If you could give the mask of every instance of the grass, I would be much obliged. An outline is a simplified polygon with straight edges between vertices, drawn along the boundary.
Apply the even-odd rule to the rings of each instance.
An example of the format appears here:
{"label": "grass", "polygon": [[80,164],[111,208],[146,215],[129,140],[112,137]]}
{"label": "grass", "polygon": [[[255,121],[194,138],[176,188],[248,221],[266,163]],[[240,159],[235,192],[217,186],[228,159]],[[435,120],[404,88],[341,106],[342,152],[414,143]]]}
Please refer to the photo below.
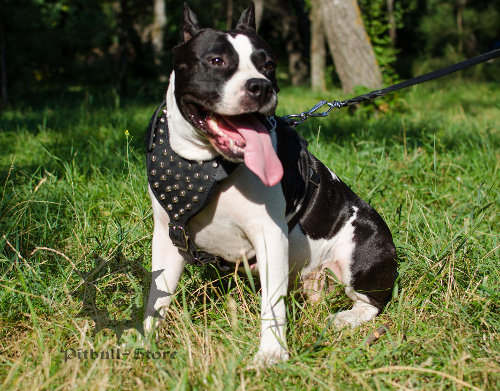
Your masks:
{"label": "grass", "polygon": [[[316,306],[288,298],[290,361],[257,372],[248,368],[259,343],[259,297],[245,278],[232,274],[220,279],[211,269],[188,268],[158,339],[147,348],[153,357],[133,353],[144,346],[134,331],[126,331],[119,342],[110,329],[93,335],[92,319],[77,317],[83,303],[70,294],[82,283],[77,271],[89,271],[98,259],[112,260],[122,254],[129,259],[139,258],[149,270],[152,221],[144,167],[144,130],[162,94],[142,93],[121,102],[113,94],[95,94],[78,88],[59,94],[44,93],[4,110],[0,125],[0,378],[3,390],[74,389],[358,389],[491,390],[500,389],[499,298],[499,152],[500,94],[496,85],[453,78],[412,88],[388,103],[377,102],[386,114],[362,107],[351,116],[346,109],[334,112],[328,119],[308,121],[297,129],[310,140],[310,149],[362,197],[376,207],[391,228],[398,251],[400,276],[391,304],[380,317],[358,329],[337,331],[330,326],[326,315],[350,304],[339,288]],[[120,274],[99,280],[97,301],[117,319],[126,315],[138,284]],[[338,91],[321,94],[287,88],[280,93],[279,115],[303,111],[325,96],[334,98]],[[118,359],[65,359],[64,350],[70,349],[133,352]],[[389,331],[370,347],[363,344],[367,337],[383,324]]]}

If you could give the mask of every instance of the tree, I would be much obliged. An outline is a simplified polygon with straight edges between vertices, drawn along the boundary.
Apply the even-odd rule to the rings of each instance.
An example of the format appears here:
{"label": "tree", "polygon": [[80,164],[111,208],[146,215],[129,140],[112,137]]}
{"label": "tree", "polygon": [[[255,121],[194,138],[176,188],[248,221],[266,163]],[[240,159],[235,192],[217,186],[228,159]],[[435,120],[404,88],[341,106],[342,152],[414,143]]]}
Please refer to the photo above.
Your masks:
{"label": "tree", "polygon": [[258,32],[260,25],[262,21],[264,6],[264,0],[254,0],[255,10],[255,14],[256,28]]}
{"label": "tree", "polygon": [[7,87],[7,69],[6,65],[5,40],[5,30],[2,18],[0,16],[0,74],[1,72],[0,87],[1,91],[0,106],[6,106],[8,102]]}
{"label": "tree", "polygon": [[326,51],[325,40],[321,11],[321,7],[320,0],[311,0],[310,18],[311,28],[310,57],[310,66],[311,86],[313,90],[326,90],[325,79]]}
{"label": "tree", "polygon": [[394,46],[396,43],[397,31],[396,20],[394,10],[394,0],[387,0],[387,8],[389,27],[389,33],[391,40],[391,42]]}
{"label": "tree", "polygon": [[307,80],[308,72],[307,62],[303,60],[308,58],[307,48],[309,39],[309,33],[308,18],[304,11],[304,0],[298,0],[287,1],[283,0],[268,0],[266,3],[266,9],[268,9],[274,20],[279,21],[277,24],[279,33],[284,43],[288,58],[288,70],[291,84],[295,86],[303,84]]}
{"label": "tree", "polygon": [[341,82],[344,93],[353,92],[356,86],[362,86],[372,88],[379,88],[382,84],[382,77],[381,72],[375,57],[374,51],[369,38],[364,27],[360,11],[356,0],[345,1],[327,0],[321,1],[321,10],[326,38],[335,64],[336,70]]}
{"label": "tree", "polygon": [[166,10],[165,5],[165,0],[154,0],[154,17],[152,26],[151,31],[151,41],[153,49],[155,53],[155,61],[156,65],[159,65],[161,57],[164,52],[164,32],[167,22]]}
{"label": "tree", "polygon": [[129,29],[131,24],[129,14],[129,4],[128,0],[120,0],[119,22],[118,27],[119,56],[118,73],[118,90],[121,97],[126,94],[128,90],[128,78],[129,56],[129,46],[130,40]]}

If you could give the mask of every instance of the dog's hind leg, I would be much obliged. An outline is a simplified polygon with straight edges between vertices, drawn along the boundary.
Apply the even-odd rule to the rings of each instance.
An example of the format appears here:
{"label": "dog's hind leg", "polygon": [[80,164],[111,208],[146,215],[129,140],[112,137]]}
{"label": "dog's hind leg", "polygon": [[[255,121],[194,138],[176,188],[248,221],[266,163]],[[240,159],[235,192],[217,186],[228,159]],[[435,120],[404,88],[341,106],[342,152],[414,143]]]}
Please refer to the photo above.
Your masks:
{"label": "dog's hind leg", "polygon": [[[347,326],[356,327],[373,319],[383,309],[390,299],[397,273],[396,252],[390,232],[384,222],[372,208],[363,210],[364,214],[359,216],[355,213],[333,240],[330,257],[316,269],[303,276],[304,286],[309,297],[314,300],[318,300],[325,287],[325,280],[329,273],[336,276],[337,280],[344,285],[347,296],[355,303],[350,310],[338,312],[334,317],[333,323],[339,327]],[[327,274],[325,269],[329,269]]]}
{"label": "dog's hind leg", "polygon": [[346,286],[345,291],[348,297],[355,301],[352,309],[345,311],[341,311],[334,316],[334,324],[338,327],[342,327],[348,325],[352,327],[356,327],[375,318],[388,302],[391,297],[392,291],[397,274],[396,252],[391,240],[379,240],[375,237],[361,242],[353,253],[349,267],[348,280],[343,282]]}

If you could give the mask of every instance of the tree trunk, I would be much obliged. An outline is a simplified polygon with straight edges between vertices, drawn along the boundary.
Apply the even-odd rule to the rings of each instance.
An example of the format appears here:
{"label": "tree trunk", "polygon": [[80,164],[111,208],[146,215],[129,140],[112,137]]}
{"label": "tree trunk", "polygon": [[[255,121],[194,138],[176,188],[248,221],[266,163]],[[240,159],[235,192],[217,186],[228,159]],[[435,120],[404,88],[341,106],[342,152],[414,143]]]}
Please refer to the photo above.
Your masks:
{"label": "tree trunk", "polygon": [[466,6],[466,0],[458,0],[457,3],[457,8],[456,19],[457,23],[458,43],[458,52],[462,54],[464,47],[464,43],[463,14],[465,10]]}
{"label": "tree trunk", "polygon": [[304,0],[295,0],[291,1],[279,0],[268,0],[265,4],[277,27],[276,31],[281,35],[282,39],[286,42],[285,47],[288,57],[288,65],[291,84],[295,86],[300,85],[305,83],[308,77],[308,67],[305,60],[309,57],[308,51],[309,33],[309,22],[307,16],[304,11]]}
{"label": "tree trunk", "polygon": [[380,88],[382,84],[382,76],[369,38],[364,27],[359,7],[356,0],[325,0],[321,2],[322,8],[323,21],[328,44],[333,57],[337,73],[340,79],[342,86],[344,92],[348,93],[353,92],[356,86],[362,86],[372,88]]}
{"label": "tree trunk", "polygon": [[164,53],[164,32],[167,22],[166,13],[165,0],[154,0],[154,17],[153,24],[151,30],[151,41],[154,52],[154,60],[156,65],[160,65],[161,61],[161,58]]}
{"label": "tree trunk", "polygon": [[227,30],[231,30],[233,14],[233,0],[227,0]]}
{"label": "tree trunk", "polygon": [[308,68],[305,59],[308,58],[307,51],[307,43],[309,40],[309,29],[307,16],[304,12],[304,4],[303,0],[297,0],[289,2],[281,0],[280,2],[284,12],[282,21],[283,25],[283,36],[286,41],[286,48],[288,55],[288,60],[290,81],[293,86],[303,85],[306,81],[308,76]]}
{"label": "tree trunk", "polygon": [[256,29],[258,32],[261,23],[262,21],[264,6],[264,0],[254,0],[255,9],[255,13]]}
{"label": "tree trunk", "polygon": [[0,17],[0,61],[1,81],[0,79],[1,87],[1,97],[0,104],[3,108],[8,104],[7,85],[7,79],[6,56],[5,50],[6,42],[6,37],[4,25],[2,20]]}
{"label": "tree trunk", "polygon": [[310,55],[311,67],[310,71],[311,79],[311,85],[312,89],[322,91],[326,90],[325,77],[326,52],[325,41],[321,12],[320,0],[311,0],[310,20],[311,22],[311,34]]}
{"label": "tree trunk", "polygon": [[119,78],[118,83],[118,91],[121,96],[126,95],[128,88],[128,69],[129,29],[129,19],[128,0],[120,0],[119,31],[119,70],[118,74]]}
{"label": "tree trunk", "polygon": [[396,43],[397,36],[395,15],[394,14],[394,0],[387,0],[388,21],[389,25],[389,33],[391,40],[392,44],[395,45]]}

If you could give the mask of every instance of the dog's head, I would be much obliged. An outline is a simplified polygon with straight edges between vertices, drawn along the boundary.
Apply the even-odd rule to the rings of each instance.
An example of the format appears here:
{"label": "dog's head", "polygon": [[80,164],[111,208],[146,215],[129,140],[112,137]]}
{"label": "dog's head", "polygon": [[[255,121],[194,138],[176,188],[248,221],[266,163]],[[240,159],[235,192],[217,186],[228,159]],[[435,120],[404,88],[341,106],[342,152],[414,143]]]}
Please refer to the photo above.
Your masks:
{"label": "dog's head", "polygon": [[219,31],[201,27],[196,15],[184,4],[183,42],[173,49],[175,80],[175,99],[178,107],[184,118],[203,134],[210,142],[214,148],[226,158],[233,161],[244,162],[267,185],[272,186],[281,180],[283,169],[272,147],[270,135],[263,124],[264,118],[274,114],[277,105],[276,60],[275,56],[267,44],[255,32],[255,12],[253,3],[242,14],[235,28],[229,31]]}

